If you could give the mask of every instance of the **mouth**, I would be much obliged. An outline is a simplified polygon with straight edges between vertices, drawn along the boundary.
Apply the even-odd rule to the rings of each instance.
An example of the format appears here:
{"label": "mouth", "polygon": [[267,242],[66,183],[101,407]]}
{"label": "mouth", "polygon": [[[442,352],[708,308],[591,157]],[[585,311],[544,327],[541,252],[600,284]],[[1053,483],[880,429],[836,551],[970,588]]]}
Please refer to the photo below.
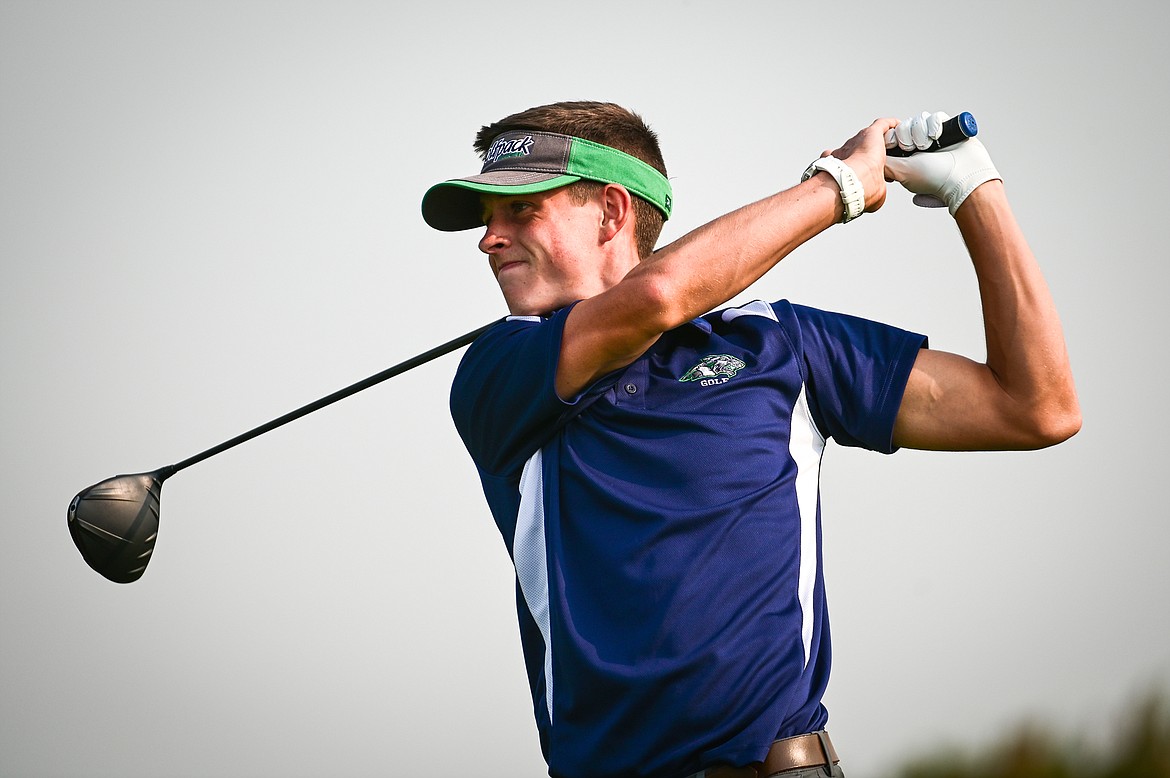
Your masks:
{"label": "mouth", "polygon": [[509,269],[523,266],[523,262],[519,260],[508,260],[500,263],[496,268],[496,274],[497,278]]}

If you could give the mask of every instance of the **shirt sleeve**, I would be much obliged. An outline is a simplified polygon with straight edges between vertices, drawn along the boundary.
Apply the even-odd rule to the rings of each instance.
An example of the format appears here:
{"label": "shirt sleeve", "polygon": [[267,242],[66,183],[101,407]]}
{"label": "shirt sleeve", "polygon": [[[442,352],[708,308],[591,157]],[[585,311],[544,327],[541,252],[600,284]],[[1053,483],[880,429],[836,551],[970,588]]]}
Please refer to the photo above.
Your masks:
{"label": "shirt sleeve", "polygon": [[531,317],[511,318],[490,329],[478,338],[463,356],[452,385],[450,407],[455,426],[474,462],[485,473],[503,475],[518,470],[550,438],[561,416],[572,410],[573,403],[562,401],[555,392],[555,379],[565,318],[570,309],[563,309],[547,320]]}
{"label": "shirt sleeve", "polygon": [[926,336],[862,318],[795,305],[791,308],[799,323],[800,346],[805,365],[811,410],[821,431],[841,445],[865,448],[885,453],[893,453],[893,428],[910,373],[920,349],[929,346]]}

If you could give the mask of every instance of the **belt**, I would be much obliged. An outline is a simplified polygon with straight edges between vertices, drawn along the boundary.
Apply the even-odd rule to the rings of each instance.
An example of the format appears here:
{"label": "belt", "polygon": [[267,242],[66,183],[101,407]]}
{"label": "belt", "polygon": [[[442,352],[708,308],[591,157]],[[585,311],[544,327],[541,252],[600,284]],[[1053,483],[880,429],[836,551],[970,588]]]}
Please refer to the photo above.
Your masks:
{"label": "belt", "polygon": [[768,778],[778,773],[797,769],[835,764],[840,761],[827,732],[823,731],[782,739],[774,741],[764,761],[743,767],[722,766],[709,768],[693,777],[712,778]]}

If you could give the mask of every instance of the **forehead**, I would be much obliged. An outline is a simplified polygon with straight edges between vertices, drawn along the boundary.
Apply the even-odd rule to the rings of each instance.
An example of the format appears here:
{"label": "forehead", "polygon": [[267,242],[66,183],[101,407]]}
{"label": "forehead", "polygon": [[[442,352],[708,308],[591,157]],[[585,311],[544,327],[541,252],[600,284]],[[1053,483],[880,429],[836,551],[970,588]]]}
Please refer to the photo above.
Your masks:
{"label": "forehead", "polygon": [[517,200],[532,201],[544,201],[566,193],[569,187],[560,187],[543,191],[520,194],[481,192],[479,196],[481,204],[505,202]]}
{"label": "forehead", "polygon": [[497,207],[513,202],[522,202],[540,205],[548,204],[553,207],[560,201],[568,198],[570,188],[566,186],[541,192],[522,194],[515,194],[479,193],[481,215],[487,216]]}

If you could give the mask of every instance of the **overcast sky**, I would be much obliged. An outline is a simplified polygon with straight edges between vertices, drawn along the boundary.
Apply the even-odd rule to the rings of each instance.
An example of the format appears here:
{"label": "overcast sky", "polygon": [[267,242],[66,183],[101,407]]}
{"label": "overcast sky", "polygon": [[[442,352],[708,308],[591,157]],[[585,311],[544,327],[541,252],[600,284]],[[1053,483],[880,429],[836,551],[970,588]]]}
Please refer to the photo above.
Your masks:
{"label": "overcast sky", "polygon": [[[328,2],[0,2],[0,527],[0,774],[18,776],[360,776],[443,773],[455,761],[486,777],[544,775],[518,643],[511,567],[446,409],[457,356],[446,357],[175,475],[163,489],[160,536],[149,570],[133,585],[110,584],[87,567],[68,538],[65,509],[77,491],[107,477],[172,464],[505,313],[474,233],[438,234],[421,222],[419,200],[429,184],[479,169],[470,143],[478,126],[532,105],[564,99],[613,99],[639,112],[660,132],[677,202],[664,242],[732,208],[796,183],[806,164],[878,116],[971,110],[1052,288],[1064,321],[1086,423],[1068,444],[1034,453],[878,455],[830,446],[822,479],[827,584],[835,644],[829,728],[851,776],[874,776],[941,742],[978,747],[1030,717],[1073,729],[1107,728],[1144,689],[1170,687],[1170,576],[1166,489],[1167,158],[1158,134],[1170,118],[1165,6],[1150,2],[983,3],[894,6],[867,2],[422,3]],[[885,209],[806,244],[743,297],[796,301],[874,318],[929,334],[933,347],[984,357],[974,277],[951,219],[893,190]]]}

